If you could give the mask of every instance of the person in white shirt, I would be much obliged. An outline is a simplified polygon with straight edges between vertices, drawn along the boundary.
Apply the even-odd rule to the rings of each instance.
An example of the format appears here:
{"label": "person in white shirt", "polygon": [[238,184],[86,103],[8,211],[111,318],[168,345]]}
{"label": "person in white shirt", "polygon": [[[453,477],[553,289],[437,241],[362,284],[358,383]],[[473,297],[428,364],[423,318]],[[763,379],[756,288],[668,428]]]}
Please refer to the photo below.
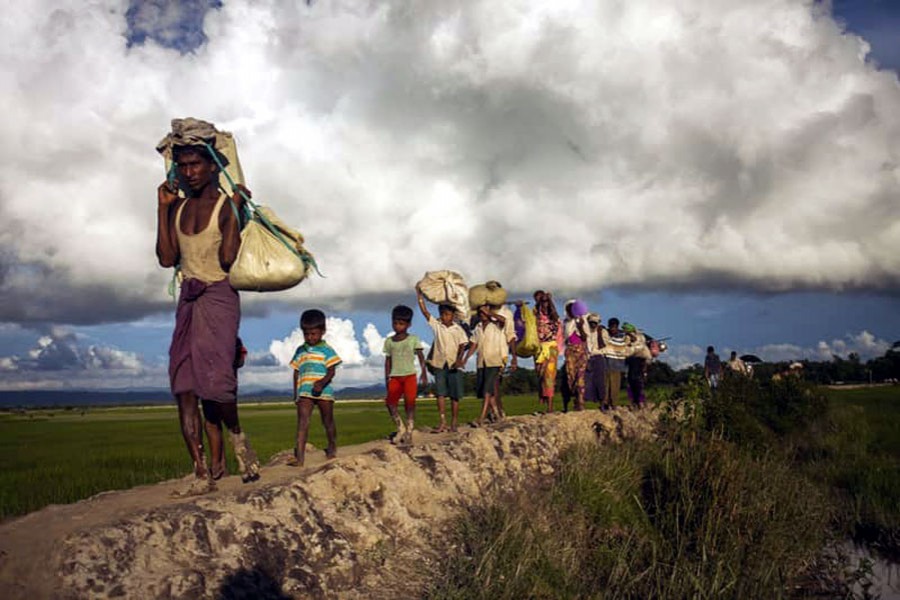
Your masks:
{"label": "person in white shirt", "polygon": [[749,370],[746,363],[738,357],[736,351],[731,351],[730,358],[726,365],[733,374],[745,376],[749,374]]}
{"label": "person in white shirt", "polygon": [[416,287],[418,305],[424,317],[432,329],[434,337],[428,362],[435,380],[435,390],[440,418],[439,427],[434,431],[442,432],[447,430],[445,411],[446,398],[449,397],[451,404],[451,416],[450,431],[456,432],[458,427],[459,402],[463,394],[463,375],[461,370],[468,341],[468,337],[460,325],[454,321],[455,308],[448,304],[442,304],[438,307],[440,319],[434,318],[428,310],[421,289]]}
{"label": "person in white shirt", "polygon": [[609,405],[606,399],[606,358],[603,351],[604,346],[602,338],[603,330],[601,317],[595,313],[589,313],[586,318],[589,328],[587,342],[588,361],[585,379],[585,400],[599,403],[601,411],[609,410]]}
{"label": "person in white shirt", "polygon": [[[476,387],[478,397],[483,400],[482,409],[477,425],[482,425],[490,409],[499,418],[503,419],[503,414],[496,402],[500,371],[505,367],[510,350],[507,328],[507,319],[499,311],[494,313],[488,305],[478,307],[479,323],[475,326],[469,348],[463,361],[464,365],[473,353],[477,353]],[[513,366],[517,362],[513,352]]]}

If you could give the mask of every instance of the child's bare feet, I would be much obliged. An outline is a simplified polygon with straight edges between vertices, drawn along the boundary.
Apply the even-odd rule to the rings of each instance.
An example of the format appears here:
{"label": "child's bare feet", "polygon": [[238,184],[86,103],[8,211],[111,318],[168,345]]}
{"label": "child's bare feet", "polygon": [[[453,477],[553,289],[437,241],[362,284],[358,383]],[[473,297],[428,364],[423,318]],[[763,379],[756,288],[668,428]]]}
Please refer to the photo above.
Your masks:
{"label": "child's bare feet", "polygon": [[325,455],[327,460],[331,460],[336,458],[336,448],[327,448],[325,452]]}

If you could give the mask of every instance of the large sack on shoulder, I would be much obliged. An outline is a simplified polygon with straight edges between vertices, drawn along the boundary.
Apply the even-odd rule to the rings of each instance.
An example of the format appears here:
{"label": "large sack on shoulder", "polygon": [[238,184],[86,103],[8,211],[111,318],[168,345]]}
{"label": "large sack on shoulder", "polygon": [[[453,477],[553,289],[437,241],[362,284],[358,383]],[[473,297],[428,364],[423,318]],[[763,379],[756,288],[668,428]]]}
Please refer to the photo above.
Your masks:
{"label": "large sack on shoulder", "polygon": [[507,292],[498,281],[489,281],[488,282],[474,286],[469,289],[469,304],[473,309],[488,304],[495,306],[501,305],[505,303],[507,298]]}
{"label": "large sack on shoulder", "polygon": [[516,321],[522,320],[523,326],[523,333],[518,339],[516,353],[519,357],[524,358],[535,356],[540,352],[540,343],[537,331],[537,323],[534,311],[530,308],[523,305],[516,308]]}
{"label": "large sack on shoulder", "polygon": [[248,222],[241,234],[241,243],[236,259],[229,272],[229,281],[235,289],[249,291],[278,291],[290,288],[301,282],[307,276],[307,262],[300,257],[309,255],[302,245],[303,239],[299,232],[285,225],[267,207],[260,207],[260,212],[270,221],[281,238],[272,231],[256,216]]}
{"label": "large sack on shoulder", "polygon": [[446,270],[426,272],[424,276],[417,284],[424,297],[431,302],[437,304],[449,304],[454,307],[457,319],[466,320],[469,315],[469,291],[466,283],[462,275],[454,271]]}

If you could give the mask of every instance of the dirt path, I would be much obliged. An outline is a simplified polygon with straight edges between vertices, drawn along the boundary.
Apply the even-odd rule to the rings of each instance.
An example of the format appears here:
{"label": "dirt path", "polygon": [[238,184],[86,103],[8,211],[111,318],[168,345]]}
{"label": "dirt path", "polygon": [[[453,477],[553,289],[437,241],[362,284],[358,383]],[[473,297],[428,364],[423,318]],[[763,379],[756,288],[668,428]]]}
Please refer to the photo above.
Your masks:
{"label": "dirt path", "polygon": [[[77,531],[93,529],[116,522],[136,513],[153,508],[192,504],[197,498],[174,498],[173,494],[193,478],[189,475],[184,478],[140,486],[129,489],[104,492],[73,504],[51,505],[0,525],[0,597],[9,599],[17,594],[12,590],[27,592],[27,597],[53,597],[53,578],[47,576],[47,558],[53,555],[61,542]],[[240,494],[297,479],[322,467],[327,461],[322,450],[308,452],[304,468],[290,467],[284,464],[270,464],[262,468],[262,479],[245,485],[237,475],[226,476],[217,482],[217,490],[202,496],[208,499],[235,497]],[[377,440],[351,446],[339,447],[337,460],[365,453],[377,448],[390,445],[386,440]],[[435,434],[421,432],[416,439],[421,443],[439,443],[453,439],[457,434]]]}
{"label": "dirt path", "polygon": [[[0,598],[143,597],[192,598],[217,596],[216,588],[234,572],[255,564],[291,597],[368,597],[366,590],[377,589],[367,564],[376,564],[383,549],[407,539],[399,548],[405,552],[423,552],[435,523],[449,517],[457,507],[497,485],[512,485],[537,472],[548,472],[558,450],[576,440],[595,439],[594,426],[599,421],[612,437],[624,437],[623,430],[647,431],[649,419],[626,414],[609,416],[595,412],[573,415],[516,417],[493,429],[467,429],[457,434],[418,433],[416,447],[401,450],[382,440],[340,448],[336,459],[327,463],[321,450],[307,454],[307,467],[300,469],[277,464],[263,468],[261,481],[244,485],[236,475],[223,478],[215,492],[192,498],[173,498],[171,493],[186,483],[183,479],[106,493],[69,505],[54,505],[0,525]],[[254,570],[250,577],[251,594],[260,577]]]}

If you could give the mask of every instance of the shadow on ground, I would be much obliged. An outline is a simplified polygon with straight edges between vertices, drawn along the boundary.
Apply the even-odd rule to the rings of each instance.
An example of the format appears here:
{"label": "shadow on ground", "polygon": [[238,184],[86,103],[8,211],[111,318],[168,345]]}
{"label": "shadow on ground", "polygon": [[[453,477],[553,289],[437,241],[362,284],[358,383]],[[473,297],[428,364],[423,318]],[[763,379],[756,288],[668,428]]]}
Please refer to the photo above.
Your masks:
{"label": "shadow on ground", "polygon": [[262,568],[258,566],[251,569],[241,569],[231,574],[224,579],[216,597],[217,600],[249,600],[253,599],[264,600],[292,600],[292,598],[283,591],[280,583]]}

